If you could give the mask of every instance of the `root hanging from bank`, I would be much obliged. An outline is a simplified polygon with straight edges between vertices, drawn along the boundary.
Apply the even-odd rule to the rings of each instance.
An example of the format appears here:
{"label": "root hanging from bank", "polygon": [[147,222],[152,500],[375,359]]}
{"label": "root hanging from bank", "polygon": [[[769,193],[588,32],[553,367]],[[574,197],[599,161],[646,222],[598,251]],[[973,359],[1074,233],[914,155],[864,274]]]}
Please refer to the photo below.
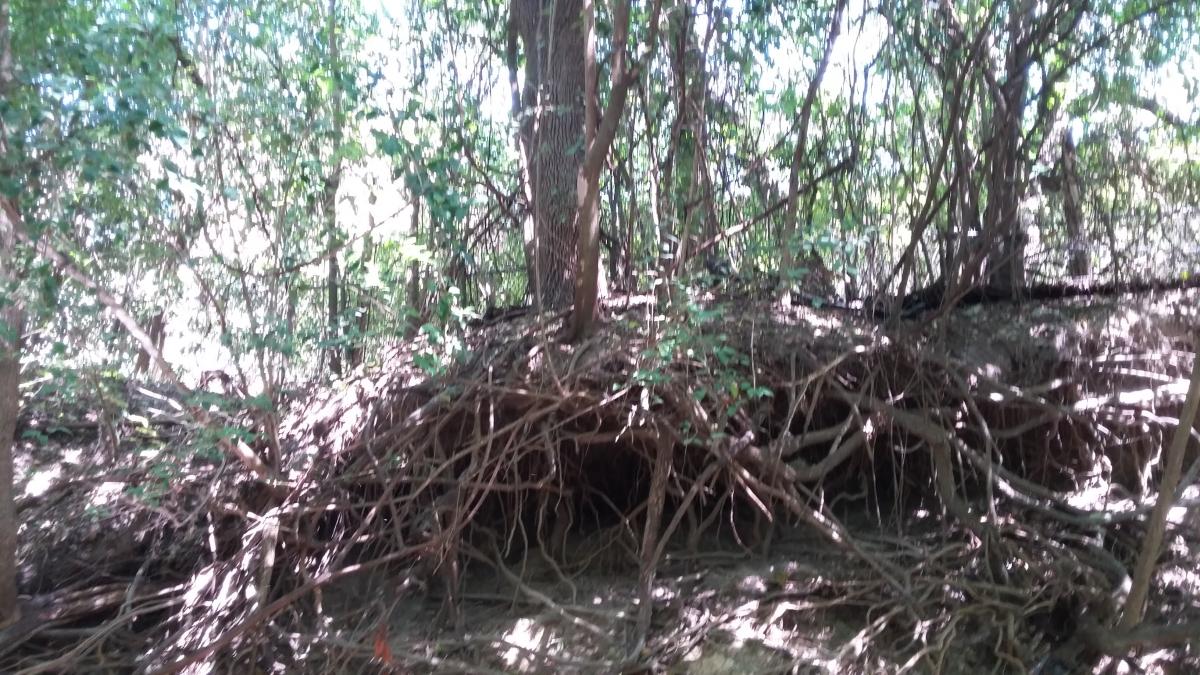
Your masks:
{"label": "root hanging from bank", "polygon": [[[454,648],[479,659],[480,644],[392,643],[384,610],[365,624],[333,626],[326,618],[324,590],[351,576],[385,575],[392,603],[433,589],[444,598],[444,625],[461,624],[461,597],[474,569],[495,572],[518,597],[555,613],[580,632],[603,658],[573,666],[601,670],[675,662],[737,611],[669,629],[655,618],[677,608],[662,600],[675,561],[701,555],[713,536],[730,536],[749,550],[766,551],[777,531],[799,524],[820,533],[845,561],[843,577],[780,581],[784,588],[802,586],[807,605],[858,613],[867,623],[840,659],[867,668],[874,650],[892,654],[897,670],[938,668],[956,649],[980,652],[1018,673],[1052,662],[1114,657],[1154,640],[1180,644],[1196,637],[1188,626],[1136,634],[1111,632],[1155,485],[1155,454],[1173,430],[1194,356],[1152,329],[1123,343],[1099,320],[1093,332],[1042,334],[1019,322],[1012,337],[971,338],[984,322],[894,333],[812,312],[782,318],[765,304],[760,312],[704,310],[670,328],[630,311],[578,346],[558,343],[551,324],[528,316],[491,324],[465,335],[467,348],[444,371],[426,375],[430,344],[396,349],[377,370],[356,375],[299,401],[281,425],[284,483],[269,490],[228,466],[184,487],[169,504],[176,535],[204,551],[190,568],[139,572],[124,592],[65,619],[29,623],[18,641],[0,649],[0,671],[29,669],[35,662],[92,666],[114,647],[147,672],[197,672],[255,667],[380,662],[406,668],[455,670]],[[614,626],[600,624],[589,608],[563,604],[524,581],[520,568],[530,558],[545,560],[565,579],[591,565],[624,570],[638,578],[636,606]],[[772,620],[804,611],[793,590],[772,599]],[[1192,442],[1186,487],[1194,482],[1198,443]],[[876,532],[862,535],[863,514],[871,514]]]}

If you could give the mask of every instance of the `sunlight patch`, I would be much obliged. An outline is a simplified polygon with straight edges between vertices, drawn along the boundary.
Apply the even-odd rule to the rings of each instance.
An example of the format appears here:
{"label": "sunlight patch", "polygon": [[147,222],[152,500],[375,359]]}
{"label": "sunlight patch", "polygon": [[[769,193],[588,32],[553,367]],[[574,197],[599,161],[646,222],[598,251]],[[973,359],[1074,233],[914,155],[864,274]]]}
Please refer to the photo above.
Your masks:
{"label": "sunlight patch", "polygon": [[61,465],[55,465],[37,472],[27,483],[24,490],[24,495],[26,498],[35,497],[40,497],[46,493],[62,475]]}
{"label": "sunlight patch", "polygon": [[511,629],[505,634],[501,645],[513,645],[500,655],[507,667],[524,671],[535,668],[537,663],[531,659],[531,655],[541,653],[545,648],[550,636],[546,628],[538,624],[534,619],[522,618],[516,621]]}
{"label": "sunlight patch", "polygon": [[119,481],[105,481],[92,491],[90,498],[90,504],[94,507],[107,505],[113,503],[119,499],[123,493],[126,483]]}

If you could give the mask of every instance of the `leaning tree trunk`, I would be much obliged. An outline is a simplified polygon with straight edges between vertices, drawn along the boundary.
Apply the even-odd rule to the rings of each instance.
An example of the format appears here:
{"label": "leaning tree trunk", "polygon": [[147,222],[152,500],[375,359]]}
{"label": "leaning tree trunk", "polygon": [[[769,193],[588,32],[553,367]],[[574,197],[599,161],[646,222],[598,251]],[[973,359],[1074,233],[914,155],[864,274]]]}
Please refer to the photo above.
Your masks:
{"label": "leaning tree trunk", "polygon": [[[159,307],[155,314],[151,316],[148,327],[151,339],[160,351],[163,349],[165,337],[165,311]],[[135,374],[140,375],[149,373],[152,360],[149,352],[144,349],[139,349],[135,364]]]}
{"label": "leaning tree trunk", "polygon": [[[1200,359],[1194,359],[1188,391],[1181,416],[1170,445],[1166,450],[1163,472],[1154,509],[1147,522],[1147,529],[1133,574],[1131,584],[1124,607],[1124,613],[1119,623],[1121,628],[1128,630],[1138,626],[1144,617],[1146,602],[1166,531],[1168,512],[1174,507],[1176,491],[1181,477],[1183,461],[1200,406]],[[1192,340],[1194,353],[1200,354],[1200,334],[1193,331]]]}
{"label": "leaning tree trunk", "polygon": [[525,56],[525,81],[521,97],[520,136],[525,155],[534,221],[526,248],[530,295],[539,309],[556,310],[571,306],[573,290],[573,267],[576,241],[577,181],[584,154],[584,80],[585,38],[582,28],[582,0],[511,0],[511,25],[523,45]]}

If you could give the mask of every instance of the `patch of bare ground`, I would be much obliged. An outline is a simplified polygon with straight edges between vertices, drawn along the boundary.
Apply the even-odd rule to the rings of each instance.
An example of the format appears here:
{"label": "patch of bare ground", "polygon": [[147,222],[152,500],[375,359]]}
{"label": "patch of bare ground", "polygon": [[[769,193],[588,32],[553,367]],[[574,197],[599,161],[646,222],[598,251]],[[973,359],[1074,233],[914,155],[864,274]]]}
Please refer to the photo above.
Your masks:
{"label": "patch of bare ground", "polygon": [[[279,480],[266,485],[209,453],[214,429],[196,426],[149,399],[128,396],[111,437],[45,434],[41,399],[27,406],[26,434],[18,468],[26,618],[0,638],[0,671],[25,672],[864,672],[1186,672],[1196,671],[1200,535],[1191,514],[1199,443],[1192,441],[1144,627],[1114,629],[1158,486],[1161,451],[1177,424],[1195,357],[1185,335],[1196,330],[1196,292],[1082,303],[998,304],[963,309],[933,321],[884,325],[838,310],[786,309],[770,303],[698,304],[662,322],[642,302],[615,300],[600,334],[576,346],[557,341],[558,319],[519,316],[466,329],[447,367],[432,369],[436,347],[420,340],[391,349],[376,367],[300,396],[282,419]],[[252,428],[257,415],[227,404],[226,429]]]}

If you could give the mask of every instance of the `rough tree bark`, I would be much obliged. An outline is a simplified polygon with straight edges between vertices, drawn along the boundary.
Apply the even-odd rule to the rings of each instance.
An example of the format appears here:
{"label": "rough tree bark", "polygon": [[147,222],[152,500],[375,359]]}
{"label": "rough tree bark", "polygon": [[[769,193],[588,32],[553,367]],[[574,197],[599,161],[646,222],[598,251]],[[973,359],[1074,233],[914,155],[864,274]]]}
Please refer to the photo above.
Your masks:
{"label": "rough tree bark", "polygon": [[[595,53],[595,12],[593,0],[512,0],[510,7],[509,62],[513,70],[518,38],[523,45],[526,60],[525,81],[520,100],[520,132],[533,205],[533,229],[526,246],[531,293],[538,310],[559,310],[575,302],[567,338],[578,339],[588,334],[594,325],[599,288],[599,178],[618,128],[630,87],[637,78],[637,68],[626,55],[630,8],[628,0],[614,2],[610,99],[602,114],[599,107],[599,71]],[[655,41],[660,2],[656,0],[651,16],[651,49]]]}
{"label": "rough tree bark", "polygon": [[571,302],[573,253],[576,242],[577,180],[584,153],[584,70],[585,46],[581,20],[583,0],[510,0],[510,64],[514,58],[515,38],[519,37],[525,56],[525,79],[520,99],[519,133],[524,151],[528,183],[532,199],[533,223],[527,237],[528,289],[538,310],[557,310],[566,308]]}
{"label": "rough tree bark", "polygon": [[[12,449],[19,406],[20,338],[23,331],[23,311],[16,296],[8,292],[16,286],[15,257],[17,224],[9,215],[15,212],[15,206],[5,197],[0,197],[0,260],[0,629],[16,621],[20,613],[17,601],[16,566],[17,524],[13,491],[13,462]],[[0,0],[0,99],[7,100],[13,81],[13,71],[9,27],[9,2]],[[0,135],[0,156],[6,156],[8,151],[6,139]]]}

